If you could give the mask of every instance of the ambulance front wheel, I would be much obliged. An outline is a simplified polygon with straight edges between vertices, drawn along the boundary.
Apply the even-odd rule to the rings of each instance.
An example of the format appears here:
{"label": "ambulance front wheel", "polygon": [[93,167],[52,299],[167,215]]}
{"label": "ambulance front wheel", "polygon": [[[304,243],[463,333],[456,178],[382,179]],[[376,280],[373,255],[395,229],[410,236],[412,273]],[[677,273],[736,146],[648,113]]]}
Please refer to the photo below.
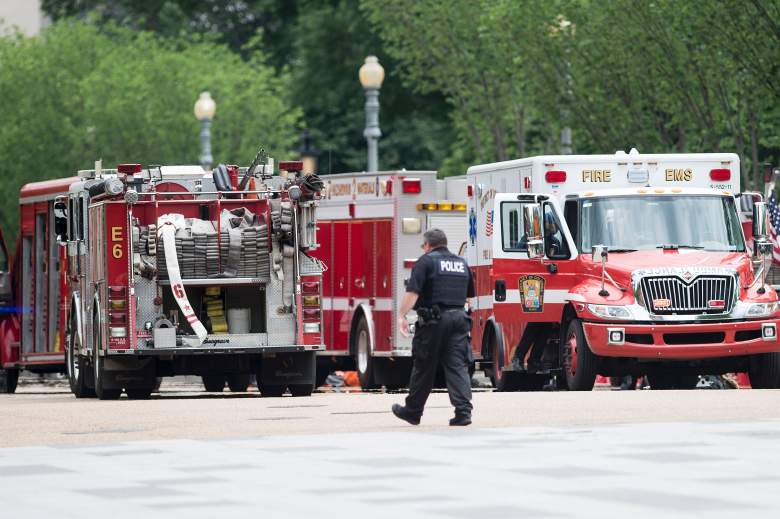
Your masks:
{"label": "ambulance front wheel", "polygon": [[356,354],[356,361],[359,379],[362,389],[372,389],[376,388],[374,373],[374,360],[371,355],[371,349],[370,336],[368,323],[363,315],[356,326],[353,340],[354,342],[354,350]]}
{"label": "ambulance front wheel", "polygon": [[573,318],[569,323],[561,345],[562,349],[561,358],[566,385],[570,391],[592,391],[598,372],[598,358],[590,349],[586,341],[581,321]]}
{"label": "ambulance front wheel", "polygon": [[759,389],[776,389],[780,388],[780,353],[775,352],[750,356],[749,371],[748,372],[752,388]]}

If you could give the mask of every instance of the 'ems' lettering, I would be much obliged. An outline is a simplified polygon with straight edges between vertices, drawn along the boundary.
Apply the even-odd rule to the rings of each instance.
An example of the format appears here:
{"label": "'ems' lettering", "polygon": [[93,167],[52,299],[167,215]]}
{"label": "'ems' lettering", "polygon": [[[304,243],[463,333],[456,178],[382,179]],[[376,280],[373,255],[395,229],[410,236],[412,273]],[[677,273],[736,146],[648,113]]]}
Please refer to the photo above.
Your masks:
{"label": "'ems' lettering", "polygon": [[441,260],[440,263],[441,270],[446,272],[461,273],[465,273],[465,267],[463,262],[445,260]]}
{"label": "'ems' lettering", "polygon": [[665,169],[665,179],[667,182],[680,181],[684,181],[688,182],[692,180],[693,176],[692,169],[689,168],[685,169],[670,169]]}

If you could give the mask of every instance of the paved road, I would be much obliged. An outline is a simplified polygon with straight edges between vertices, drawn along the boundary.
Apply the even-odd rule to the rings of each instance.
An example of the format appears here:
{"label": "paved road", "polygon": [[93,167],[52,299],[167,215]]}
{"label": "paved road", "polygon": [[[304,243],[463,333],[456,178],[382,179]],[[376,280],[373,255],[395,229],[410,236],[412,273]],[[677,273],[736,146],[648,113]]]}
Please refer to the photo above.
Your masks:
{"label": "paved road", "polygon": [[476,393],[475,425],[467,429],[446,427],[450,412],[445,394],[434,394],[422,425],[414,428],[397,421],[386,410],[404,395],[366,394],[320,394],[308,399],[259,399],[256,394],[211,396],[196,392],[168,391],[148,402],[76,400],[66,393],[24,387],[21,394],[0,397],[0,498],[4,517],[105,517],[108,509],[113,519],[136,517],[204,517],[249,515],[256,517],[323,517],[349,515],[360,517],[606,517],[623,514],[635,517],[771,517],[780,512],[780,391],[755,391],[621,392],[508,394]]}

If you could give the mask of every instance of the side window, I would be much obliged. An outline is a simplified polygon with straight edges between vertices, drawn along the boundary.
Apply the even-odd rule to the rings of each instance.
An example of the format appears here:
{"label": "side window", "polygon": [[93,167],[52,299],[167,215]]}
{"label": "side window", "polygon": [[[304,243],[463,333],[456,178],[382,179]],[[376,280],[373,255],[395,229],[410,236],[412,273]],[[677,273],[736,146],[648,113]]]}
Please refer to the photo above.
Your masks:
{"label": "side window", "polygon": [[544,229],[544,242],[546,257],[553,259],[568,259],[570,255],[568,244],[562,231],[561,224],[551,204],[545,202],[543,211]]}
{"label": "side window", "polygon": [[503,251],[523,252],[527,251],[528,236],[526,231],[523,227],[523,207],[529,204],[526,202],[501,202],[502,242]]}

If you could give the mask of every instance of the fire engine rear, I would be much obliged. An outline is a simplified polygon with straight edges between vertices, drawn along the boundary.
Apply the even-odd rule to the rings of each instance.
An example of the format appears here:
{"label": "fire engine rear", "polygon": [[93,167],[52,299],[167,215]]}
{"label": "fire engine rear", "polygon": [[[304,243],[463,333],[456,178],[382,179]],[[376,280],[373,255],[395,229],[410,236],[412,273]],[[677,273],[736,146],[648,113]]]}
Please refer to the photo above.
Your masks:
{"label": "fire engine rear", "polygon": [[314,387],[315,352],[321,348],[320,280],[324,267],[305,252],[316,247],[315,205],[322,185],[316,175],[302,176],[300,162],[280,162],[281,175],[273,175],[273,161],[260,154],[248,169],[221,165],[210,173],[197,166],[142,167],[137,164],[122,164],[115,170],[79,171],[79,178],[57,205],[66,216],[57,220],[58,233],[65,241],[71,297],[66,322],[66,365],[72,391],[78,397],[97,395],[100,399],[116,399],[124,389],[130,398],[148,398],[158,377],[185,374],[201,375],[208,390],[221,391],[226,381],[233,390],[245,390],[253,373],[264,396],[281,396],[287,387],[293,395],[309,395]]}
{"label": "fire engine rear", "polygon": [[780,388],[780,346],[777,335],[780,312],[775,291],[765,283],[764,271],[772,247],[766,239],[766,209],[762,201],[753,202],[753,261],[738,215],[740,158],[728,153],[644,155],[633,150],[628,154],[581,156],[543,156],[471,167],[468,172],[471,233],[467,258],[474,271],[478,295],[472,337],[474,354],[491,373],[496,386],[501,390],[538,389],[555,374],[560,386],[575,390],[591,390],[597,375],[648,375],[654,388],[683,388],[695,386],[697,375],[747,371],[754,388]]}
{"label": "fire engine rear", "polygon": [[435,171],[398,171],[374,173],[353,173],[328,175],[319,213],[318,223],[321,246],[315,254],[329,266],[323,281],[324,341],[327,350],[318,352],[318,376],[322,381],[329,371],[335,369],[358,369],[362,388],[372,388],[380,386],[400,387],[408,384],[411,367],[411,339],[402,337],[395,326],[399,302],[405,291],[405,283],[417,258],[421,255],[422,233],[431,228],[441,228],[447,233],[450,249],[457,253],[465,245],[468,229],[465,214],[465,181],[463,177],[437,180]]}

